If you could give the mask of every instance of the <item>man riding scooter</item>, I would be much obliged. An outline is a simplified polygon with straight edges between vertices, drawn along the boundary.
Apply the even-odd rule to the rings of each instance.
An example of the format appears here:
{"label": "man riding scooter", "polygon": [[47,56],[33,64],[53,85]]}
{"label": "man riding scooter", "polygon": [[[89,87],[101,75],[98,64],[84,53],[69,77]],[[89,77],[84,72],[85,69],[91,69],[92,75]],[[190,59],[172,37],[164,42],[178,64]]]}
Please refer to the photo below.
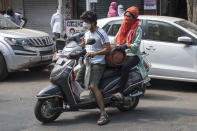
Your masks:
{"label": "man riding scooter", "polygon": [[[144,93],[149,81],[148,79],[143,78],[139,66],[136,66],[128,71],[130,76],[126,82],[126,86],[123,92],[119,92],[124,96],[121,100],[114,94],[121,88],[119,83],[121,82],[120,73],[122,73],[119,67],[123,63],[119,61],[121,57],[118,57],[119,60],[117,62],[117,56],[123,56],[123,61],[125,57],[125,52],[119,49],[115,48],[111,51],[110,55],[108,53],[110,49],[109,41],[105,32],[101,29],[96,26],[96,22],[97,18],[94,12],[89,11],[82,14],[82,19],[87,23],[83,23],[85,28],[89,29],[86,33],[83,41],[81,44],[85,49],[81,48],[77,43],[73,41],[77,47],[74,47],[72,51],[68,53],[66,52],[62,52],[63,57],[59,57],[50,75],[50,85],[44,88],[36,95],[37,101],[34,109],[34,113],[37,119],[41,122],[46,123],[51,122],[57,119],[62,112],[78,111],[88,109],[94,109],[98,107],[100,108],[101,115],[97,123],[100,125],[103,125],[109,122],[108,116],[105,110],[105,107],[114,107],[122,111],[129,111],[135,109],[139,103],[140,97]],[[82,84],[84,83],[86,88],[90,88],[95,96],[96,99],[92,98],[92,95],[79,96],[80,94],[73,89],[81,88],[76,81],[74,72],[80,57],[86,60],[83,62],[87,62],[86,66],[82,66],[81,70],[77,73],[77,80]],[[112,59],[112,63],[118,65],[118,68],[110,68],[110,66],[105,69],[105,62],[109,64],[108,57]],[[84,73],[82,73],[86,71],[85,80],[84,79]],[[70,46],[74,44],[70,43],[67,45]],[[105,54],[108,54],[106,58],[106,62],[105,59]],[[90,80],[86,78],[88,78],[90,73]],[[119,55],[121,51],[123,55]],[[128,45],[127,48],[131,48]],[[128,13],[128,17],[130,17]]]}
{"label": "man riding scooter", "polygon": [[[100,113],[101,113],[99,120],[97,122],[98,125],[103,125],[108,123],[109,121],[109,119],[105,109],[104,104],[103,97],[100,91],[98,86],[101,78],[104,72],[105,68],[105,55],[108,54],[108,53],[110,49],[110,45],[108,37],[105,31],[97,26],[97,16],[95,12],[91,11],[85,11],[81,16],[81,18],[84,22],[83,27],[88,30],[87,31],[85,34],[84,39],[80,45],[81,46],[85,48],[87,52],[85,56],[85,58],[91,57],[90,61],[91,65],[91,72],[90,76],[89,87],[95,96],[97,104],[100,109]],[[76,79],[82,86],[83,84],[85,72],[85,65],[83,65],[77,74]],[[95,39],[95,44],[91,45],[86,45],[86,44],[89,39]]]}

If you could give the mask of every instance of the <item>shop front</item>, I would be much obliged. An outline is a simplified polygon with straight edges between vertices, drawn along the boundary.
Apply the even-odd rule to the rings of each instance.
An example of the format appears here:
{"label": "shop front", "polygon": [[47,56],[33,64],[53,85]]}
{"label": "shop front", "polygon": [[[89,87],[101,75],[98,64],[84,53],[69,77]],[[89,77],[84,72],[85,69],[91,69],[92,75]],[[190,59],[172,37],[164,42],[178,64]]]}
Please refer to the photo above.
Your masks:
{"label": "shop front", "polygon": [[[131,6],[135,6],[139,8],[140,12],[140,14],[143,14],[144,7],[143,6],[144,3],[142,2],[145,0],[131,0],[133,1],[129,0],[97,0],[97,3],[95,5],[95,10],[98,15],[98,18],[103,18],[107,17],[108,10],[111,2],[118,2],[116,3],[121,4],[123,5],[125,10],[129,7]],[[86,0],[78,0],[77,3],[77,17],[79,18],[81,14],[85,11],[86,11]]]}
{"label": "shop front", "polygon": [[[41,31],[48,32],[46,33],[52,34],[51,31],[50,23],[52,15],[57,11],[58,4],[58,0],[10,0],[10,4],[4,7],[5,11],[8,7],[12,7],[14,11],[23,15],[28,19],[28,20],[27,24],[25,28],[34,29]],[[72,2],[73,4],[72,0],[63,0],[63,13],[66,19],[71,19],[72,17]],[[3,1],[8,1],[6,0],[0,0]],[[2,5],[1,3],[0,5]]]}

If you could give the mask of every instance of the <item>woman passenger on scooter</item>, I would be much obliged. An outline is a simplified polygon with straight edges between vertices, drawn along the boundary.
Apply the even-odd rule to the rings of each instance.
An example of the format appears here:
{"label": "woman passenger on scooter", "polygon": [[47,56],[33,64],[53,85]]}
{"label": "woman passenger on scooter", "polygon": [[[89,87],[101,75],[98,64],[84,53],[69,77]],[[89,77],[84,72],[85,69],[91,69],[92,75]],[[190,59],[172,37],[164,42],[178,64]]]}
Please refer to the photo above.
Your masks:
{"label": "woman passenger on scooter", "polygon": [[119,31],[119,32],[115,40],[115,44],[116,42],[119,46],[116,48],[122,48],[127,50],[125,50],[126,54],[126,58],[121,67],[121,74],[120,83],[120,87],[118,90],[118,92],[113,95],[116,99],[120,100],[123,98],[123,94],[122,94],[125,88],[127,81],[128,81],[129,71],[131,69],[137,65],[140,72],[142,76],[142,78],[145,78],[146,74],[146,72],[145,68],[143,64],[143,60],[141,55],[140,48],[142,34],[142,30],[139,26],[139,21],[138,17],[139,13],[139,9],[137,7],[131,6],[133,7],[128,8],[125,13],[124,15],[124,19]]}

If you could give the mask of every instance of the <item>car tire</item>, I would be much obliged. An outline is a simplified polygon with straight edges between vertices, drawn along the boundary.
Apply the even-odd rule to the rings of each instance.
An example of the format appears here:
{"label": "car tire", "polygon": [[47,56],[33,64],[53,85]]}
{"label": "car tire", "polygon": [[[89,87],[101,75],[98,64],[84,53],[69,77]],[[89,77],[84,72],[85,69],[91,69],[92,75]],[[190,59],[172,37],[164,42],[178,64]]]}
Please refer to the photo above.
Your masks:
{"label": "car tire", "polygon": [[2,54],[0,54],[0,66],[1,64],[0,69],[0,81],[4,80],[8,75],[7,66],[4,58]]}

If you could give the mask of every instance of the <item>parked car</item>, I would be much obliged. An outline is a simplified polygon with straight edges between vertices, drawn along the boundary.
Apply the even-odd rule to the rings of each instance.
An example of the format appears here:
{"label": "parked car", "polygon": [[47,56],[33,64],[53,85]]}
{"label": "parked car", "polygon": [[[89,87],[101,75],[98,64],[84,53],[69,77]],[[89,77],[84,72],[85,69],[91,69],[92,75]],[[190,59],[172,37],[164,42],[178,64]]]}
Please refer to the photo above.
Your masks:
{"label": "parked car", "polygon": [[[140,26],[142,27],[143,33],[141,47],[141,51],[150,54],[146,57],[151,63],[152,66],[150,72],[150,77],[154,78],[174,80],[184,81],[191,82],[197,82],[197,25],[194,24],[186,20],[178,18],[173,17],[161,16],[149,16],[143,15],[139,16],[140,22]],[[112,44],[114,41],[115,37],[118,32],[122,22],[123,17],[113,17],[109,18],[106,18],[98,20],[98,26],[104,29],[107,33]]]}
{"label": "parked car", "polygon": [[23,28],[21,28],[2,15],[0,15],[0,80],[1,80],[5,79],[8,75],[9,72],[27,68],[31,70],[40,70],[42,69],[51,63],[54,50],[54,44],[50,36],[46,33],[34,30],[27,29]]}

